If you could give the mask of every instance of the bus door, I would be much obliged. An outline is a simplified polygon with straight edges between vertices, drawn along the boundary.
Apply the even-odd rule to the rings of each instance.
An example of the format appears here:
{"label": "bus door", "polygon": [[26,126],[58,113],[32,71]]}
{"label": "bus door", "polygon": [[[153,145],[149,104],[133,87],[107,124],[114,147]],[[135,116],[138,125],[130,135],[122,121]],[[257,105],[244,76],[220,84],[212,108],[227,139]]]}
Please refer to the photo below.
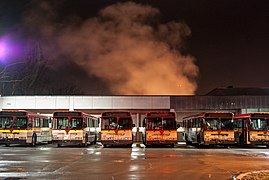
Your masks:
{"label": "bus door", "polygon": [[202,139],[201,140],[202,132],[201,130],[202,122],[200,118],[197,118],[193,120],[193,133],[192,131],[193,142],[200,143]]}
{"label": "bus door", "polygon": [[234,129],[234,134],[235,142],[236,144],[240,144],[244,142],[241,142],[243,139],[242,140],[243,136],[242,132],[243,134],[243,129],[244,123],[243,119],[235,119],[234,126],[235,126]]}
{"label": "bus door", "polygon": [[198,122],[199,126],[197,132],[197,139],[198,137],[197,142],[200,143],[204,143],[205,132],[206,128],[206,121],[203,117],[203,119],[197,119],[200,121]]}
{"label": "bus door", "polygon": [[236,119],[235,126],[236,126],[235,129],[235,139],[236,143],[240,145],[241,146],[245,144],[246,142],[247,144],[247,139],[246,139],[248,135],[247,128],[248,130],[247,126],[249,119],[243,118],[241,119]]}
{"label": "bus door", "polygon": [[242,135],[241,135],[243,139],[242,140],[243,144],[249,144],[249,133],[250,127],[249,129],[250,120],[248,117],[247,119],[243,119],[243,124],[242,131],[243,131]]}

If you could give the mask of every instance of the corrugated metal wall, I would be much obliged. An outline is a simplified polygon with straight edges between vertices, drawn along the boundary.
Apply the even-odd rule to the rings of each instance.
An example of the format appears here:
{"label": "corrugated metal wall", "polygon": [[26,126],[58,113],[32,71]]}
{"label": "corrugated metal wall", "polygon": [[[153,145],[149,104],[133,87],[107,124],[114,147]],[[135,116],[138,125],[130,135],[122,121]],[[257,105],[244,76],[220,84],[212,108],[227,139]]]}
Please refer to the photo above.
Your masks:
{"label": "corrugated metal wall", "polygon": [[172,109],[181,110],[195,110],[193,109],[202,110],[200,109],[207,110],[224,110],[237,109],[260,108],[269,108],[269,96],[171,96],[171,100],[170,104]]}

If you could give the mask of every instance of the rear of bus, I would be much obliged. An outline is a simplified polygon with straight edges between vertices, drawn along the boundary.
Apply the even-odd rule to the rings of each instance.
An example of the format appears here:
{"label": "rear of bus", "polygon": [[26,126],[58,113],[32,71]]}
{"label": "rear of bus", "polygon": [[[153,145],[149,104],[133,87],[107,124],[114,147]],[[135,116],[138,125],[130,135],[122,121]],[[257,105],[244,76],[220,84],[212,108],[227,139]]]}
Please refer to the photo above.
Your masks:
{"label": "rear of bus", "polygon": [[254,112],[256,113],[241,114],[235,115],[235,121],[237,129],[236,134],[236,140],[238,144],[243,145],[263,145],[267,146],[268,149],[269,147],[269,112]]}
{"label": "rear of bus", "polygon": [[148,113],[147,113],[145,118],[143,124],[145,131],[143,134],[143,141],[145,145],[169,145],[173,147],[178,142],[177,137],[176,118],[176,114],[173,112],[150,112]]}
{"label": "rear of bus", "polygon": [[101,115],[101,142],[105,148],[109,145],[113,146],[114,145],[125,145],[129,147],[132,147],[133,141],[133,135],[132,131],[133,125],[132,116],[130,112],[119,112],[115,111],[117,112],[103,112]]}
{"label": "rear of bus", "polygon": [[54,112],[53,115],[53,127],[52,131],[53,137],[53,142],[56,142],[58,146],[59,147],[63,145],[82,145],[87,146],[88,139],[88,135],[86,131],[84,131],[85,125],[82,112],[76,111],[71,111],[73,112],[68,111],[64,111],[62,112]]}

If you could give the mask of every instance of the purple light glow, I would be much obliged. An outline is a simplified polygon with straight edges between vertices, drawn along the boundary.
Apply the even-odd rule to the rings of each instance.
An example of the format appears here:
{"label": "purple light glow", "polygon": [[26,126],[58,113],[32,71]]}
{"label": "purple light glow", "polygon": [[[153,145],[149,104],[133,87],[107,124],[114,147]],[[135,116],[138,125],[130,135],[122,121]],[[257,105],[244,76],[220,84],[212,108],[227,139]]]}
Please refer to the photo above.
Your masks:
{"label": "purple light glow", "polygon": [[15,40],[10,36],[8,36],[0,38],[0,62],[3,63],[13,63],[11,62],[16,61],[22,56],[23,52],[23,48],[24,46]]}
{"label": "purple light glow", "polygon": [[2,41],[0,44],[0,60],[3,61],[1,60],[5,59],[6,53],[6,48],[4,43]]}

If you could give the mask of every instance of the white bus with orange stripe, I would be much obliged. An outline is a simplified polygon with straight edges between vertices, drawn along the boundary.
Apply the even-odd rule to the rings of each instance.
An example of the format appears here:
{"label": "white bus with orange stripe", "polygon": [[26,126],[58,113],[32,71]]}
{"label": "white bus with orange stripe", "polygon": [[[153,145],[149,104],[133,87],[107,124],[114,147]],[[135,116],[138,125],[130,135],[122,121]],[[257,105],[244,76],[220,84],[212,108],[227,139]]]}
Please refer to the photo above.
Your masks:
{"label": "white bus with orange stripe", "polygon": [[51,120],[49,116],[41,115],[36,113],[32,113],[27,111],[21,110],[2,110],[4,111],[0,111],[0,138],[1,142],[8,146],[11,144],[28,144],[34,146],[39,143],[51,143],[52,141],[52,131],[50,127],[51,126],[50,122]]}
{"label": "white bus with orange stripe", "polygon": [[208,145],[222,145],[224,146],[235,145],[235,134],[234,119],[233,121],[234,114],[231,112],[204,112],[206,113],[202,113],[193,115],[186,117],[183,118],[183,124],[185,131],[185,139],[187,144]]}
{"label": "white bus with orange stripe", "polygon": [[57,111],[53,113],[53,127],[52,131],[53,137],[53,141],[57,143],[58,147],[62,146],[63,145],[81,145],[86,146],[89,144],[95,144],[98,139],[98,135],[100,131],[99,123],[99,119],[96,117],[81,111]]}
{"label": "white bus with orange stripe", "polygon": [[132,147],[133,141],[133,136],[132,129],[134,125],[133,124],[132,116],[131,112],[127,111],[110,111],[106,112],[101,113],[101,142],[105,148],[109,145],[125,145],[129,147]]}
{"label": "white bus with orange stripe", "polygon": [[177,137],[176,117],[176,113],[174,112],[150,112],[148,113],[147,113],[145,118],[143,122],[144,132],[142,133],[143,143],[146,145],[169,145],[173,147],[178,142]]}
{"label": "white bus with orange stripe", "polygon": [[246,145],[266,145],[268,149],[269,147],[269,112],[252,112],[254,113],[241,114],[235,115],[234,119],[235,121],[236,131],[235,138],[237,143],[243,146]]}

